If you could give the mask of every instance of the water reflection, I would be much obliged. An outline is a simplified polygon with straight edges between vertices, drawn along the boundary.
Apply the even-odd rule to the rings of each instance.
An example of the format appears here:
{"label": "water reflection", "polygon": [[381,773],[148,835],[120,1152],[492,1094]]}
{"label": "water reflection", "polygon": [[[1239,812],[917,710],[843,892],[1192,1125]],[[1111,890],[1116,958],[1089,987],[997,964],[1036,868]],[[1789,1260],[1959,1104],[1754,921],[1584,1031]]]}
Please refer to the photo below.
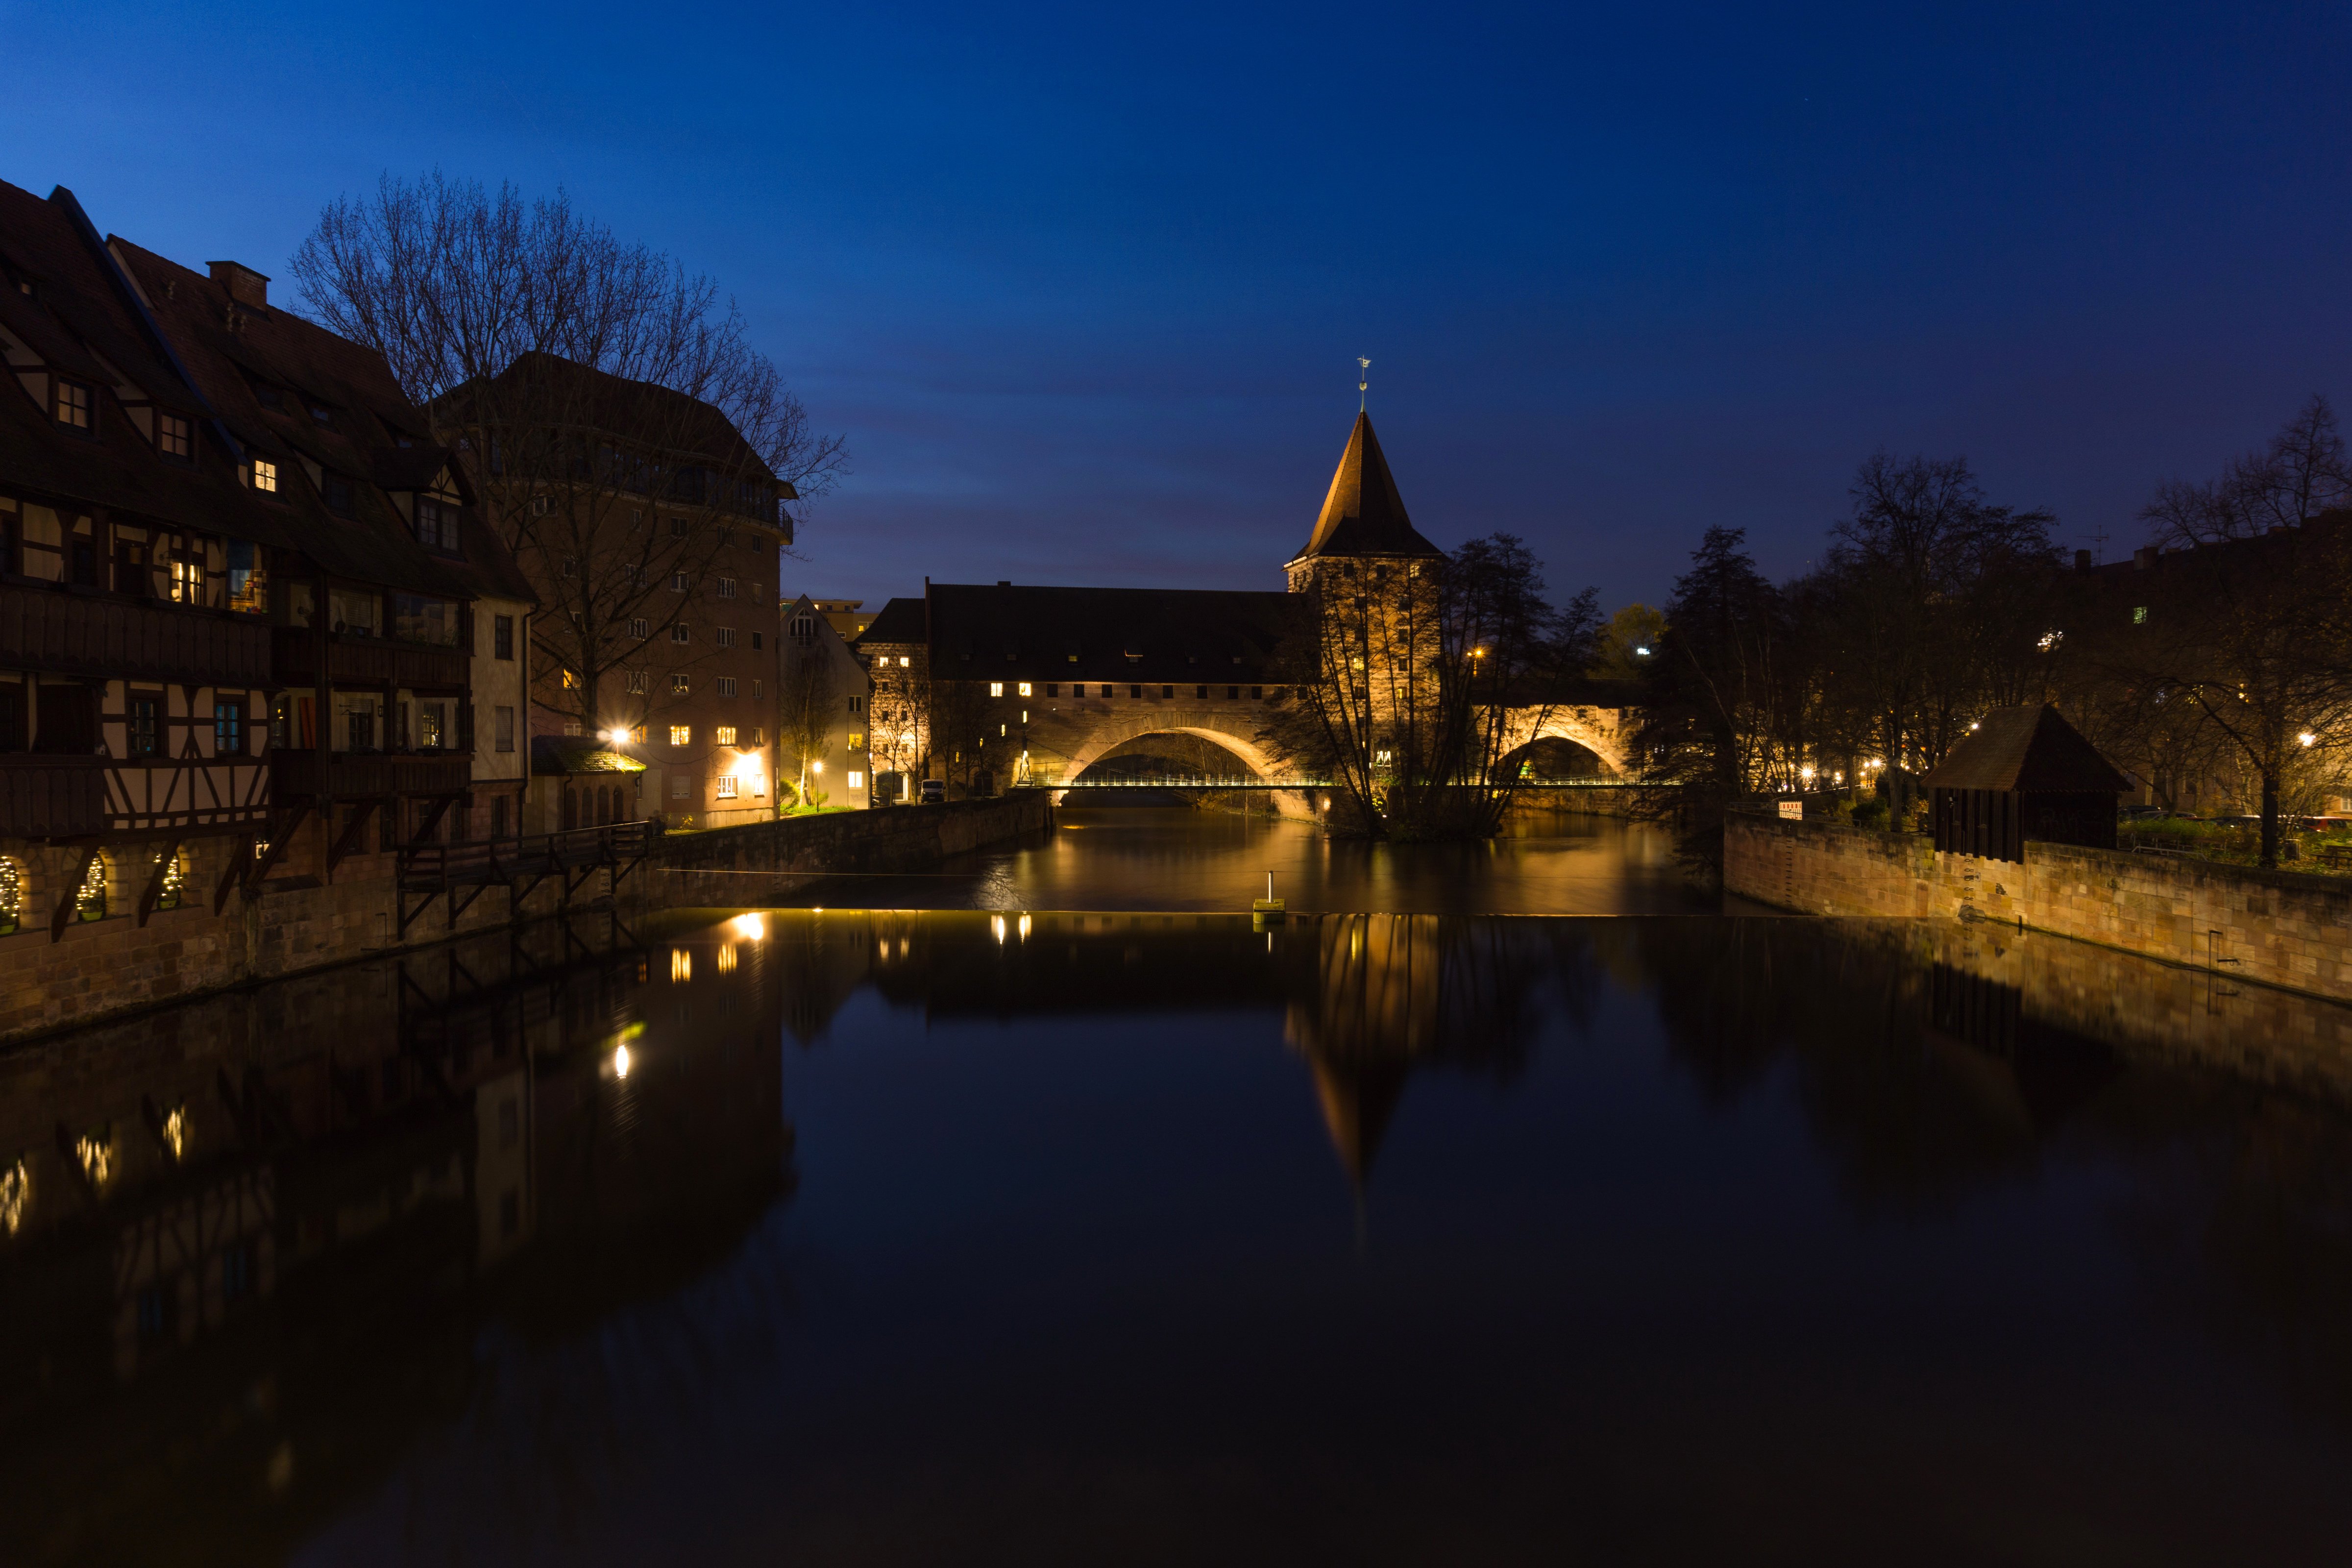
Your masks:
{"label": "water reflection", "polygon": [[57,1040],[0,1058],[0,1150],[17,1151],[9,1233],[0,1250],[0,1399],[8,1435],[0,1483],[0,1561],[266,1561],[282,1554],[372,1486],[403,1448],[468,1407],[482,1393],[470,1338],[488,1321],[531,1340],[566,1335],[706,1273],[791,1187],[791,1134],[781,1115],[773,980],[751,963],[673,1003],[650,983],[655,949],[610,919],[593,918],[267,988]]}
{"label": "water reflection", "polygon": [[952,857],[935,875],[835,878],[808,886],[793,901],[822,908],[1136,910],[1217,912],[1247,910],[1270,874],[1292,911],[1375,911],[1438,914],[1653,914],[1717,911],[1723,900],[1694,889],[1675,859],[1669,833],[1614,817],[1552,811],[1522,814],[1507,837],[1486,843],[1398,845],[1334,841],[1306,825],[1174,808],[1075,807],[1058,812],[1056,830],[1037,840]]}
{"label": "water reflection", "polygon": [[1341,1538],[1365,1561],[1522,1560],[1598,1541],[1603,1557],[1863,1555],[1940,1521],[1967,1544],[2089,1539],[2114,1560],[2320,1560],[2352,1521],[2326,1488],[2352,1446],[2352,1010],[2014,931],[1906,922],[1323,916],[1254,931],[1246,916],[770,910],[696,925],[549,927],[207,1003],[0,1058],[0,1562],[940,1560],[977,1539],[1059,1561],[1199,1560]]}

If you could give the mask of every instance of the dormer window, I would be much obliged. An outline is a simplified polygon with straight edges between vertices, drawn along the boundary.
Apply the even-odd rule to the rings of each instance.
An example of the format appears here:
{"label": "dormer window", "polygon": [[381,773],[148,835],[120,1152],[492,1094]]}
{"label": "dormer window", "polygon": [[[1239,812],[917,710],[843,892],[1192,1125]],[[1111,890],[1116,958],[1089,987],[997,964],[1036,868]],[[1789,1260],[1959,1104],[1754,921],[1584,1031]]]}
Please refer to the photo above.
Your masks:
{"label": "dormer window", "polygon": [[415,504],[415,532],[419,542],[430,549],[451,554],[458,553],[458,522],[457,509],[449,503],[419,494]]}
{"label": "dormer window", "polygon": [[265,384],[255,384],[256,397],[263,407],[274,411],[282,411],[285,405],[283,395],[278,388]]}
{"label": "dormer window", "polygon": [[60,378],[56,382],[55,416],[58,423],[69,428],[86,432],[92,427],[92,401],[89,387]]}
{"label": "dormer window", "polygon": [[274,461],[256,457],[251,463],[252,488],[260,492],[276,493],[278,489],[278,466]]}
{"label": "dormer window", "polygon": [[308,404],[308,411],[314,424],[323,427],[332,428],[333,424],[332,411],[326,406],[316,403]]}
{"label": "dormer window", "polygon": [[166,413],[159,413],[157,423],[157,443],[159,453],[168,459],[184,463],[194,461],[193,422],[183,416]]}
{"label": "dormer window", "polygon": [[340,516],[352,516],[355,502],[355,488],[352,480],[347,477],[329,470],[324,473],[321,486],[322,499],[329,509]]}

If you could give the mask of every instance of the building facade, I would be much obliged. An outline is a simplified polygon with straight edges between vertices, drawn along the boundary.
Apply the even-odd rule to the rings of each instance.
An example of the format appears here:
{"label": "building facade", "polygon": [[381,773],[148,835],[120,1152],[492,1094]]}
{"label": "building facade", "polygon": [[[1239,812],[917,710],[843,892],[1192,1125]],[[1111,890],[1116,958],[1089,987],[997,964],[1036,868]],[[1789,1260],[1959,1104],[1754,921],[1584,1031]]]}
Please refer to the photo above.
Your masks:
{"label": "building facade", "polygon": [[[462,387],[435,405],[441,427],[470,447],[469,473],[540,601],[529,724],[534,737],[596,742],[643,765],[628,818],[659,816],[675,828],[717,826],[770,818],[776,811],[776,622],[782,552],[793,542],[792,486],[776,476],[717,407],[663,386],[630,381],[549,355],[530,354],[487,384]],[[532,823],[547,829],[561,825],[565,790],[584,787],[557,773],[534,785]],[[539,759],[599,756],[594,747],[539,748]]]}
{"label": "building facade", "polygon": [[782,796],[800,805],[864,808],[873,803],[872,763],[867,740],[872,684],[866,665],[841,637],[824,602],[803,595],[782,609],[778,664],[779,699],[778,774]]}
{"label": "building facade", "polygon": [[[0,184],[0,988],[12,995],[0,1027],[98,1007],[134,973],[103,955],[174,951],[166,981],[204,970],[200,950],[228,945],[215,927],[255,901],[390,874],[388,851],[416,839],[480,833],[512,816],[524,759],[499,749],[495,710],[520,708],[523,667],[488,648],[497,617],[525,621],[530,594],[500,545],[478,527],[450,454],[433,447],[378,357],[269,305],[265,277],[230,262],[200,273],[98,232],[68,191],[45,198]],[[80,998],[16,981],[51,969],[12,943],[87,945]]]}

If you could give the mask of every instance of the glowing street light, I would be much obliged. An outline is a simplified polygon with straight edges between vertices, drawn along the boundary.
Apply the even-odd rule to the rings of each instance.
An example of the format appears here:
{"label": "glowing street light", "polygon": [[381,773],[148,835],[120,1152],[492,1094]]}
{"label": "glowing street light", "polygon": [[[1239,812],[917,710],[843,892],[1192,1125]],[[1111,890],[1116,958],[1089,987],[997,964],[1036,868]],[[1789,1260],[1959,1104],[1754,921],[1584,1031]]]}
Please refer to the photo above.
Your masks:
{"label": "glowing street light", "polygon": [[2304,731],[2297,736],[2302,746],[2308,748],[2315,744],[2316,737],[2315,733],[2308,731]]}

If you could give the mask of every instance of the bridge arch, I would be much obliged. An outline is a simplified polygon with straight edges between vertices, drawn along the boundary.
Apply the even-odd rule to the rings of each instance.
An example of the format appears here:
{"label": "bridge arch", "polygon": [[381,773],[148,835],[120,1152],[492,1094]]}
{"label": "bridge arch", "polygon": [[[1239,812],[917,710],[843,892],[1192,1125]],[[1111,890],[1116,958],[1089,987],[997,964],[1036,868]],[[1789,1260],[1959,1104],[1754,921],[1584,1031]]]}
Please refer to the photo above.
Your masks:
{"label": "bridge arch", "polygon": [[1622,710],[1562,706],[1547,710],[1514,710],[1505,728],[1504,754],[1516,752],[1541,739],[1557,739],[1571,742],[1594,753],[1612,777],[1624,778],[1629,773],[1625,739],[1627,713]]}
{"label": "bridge arch", "polygon": [[1251,734],[1241,733],[1222,715],[1212,713],[1147,713],[1094,725],[1070,753],[1062,770],[1061,782],[1066,787],[1108,752],[1127,742],[1157,735],[1186,735],[1206,740],[1231,752],[1238,763],[1263,779],[1277,776],[1275,763]]}

